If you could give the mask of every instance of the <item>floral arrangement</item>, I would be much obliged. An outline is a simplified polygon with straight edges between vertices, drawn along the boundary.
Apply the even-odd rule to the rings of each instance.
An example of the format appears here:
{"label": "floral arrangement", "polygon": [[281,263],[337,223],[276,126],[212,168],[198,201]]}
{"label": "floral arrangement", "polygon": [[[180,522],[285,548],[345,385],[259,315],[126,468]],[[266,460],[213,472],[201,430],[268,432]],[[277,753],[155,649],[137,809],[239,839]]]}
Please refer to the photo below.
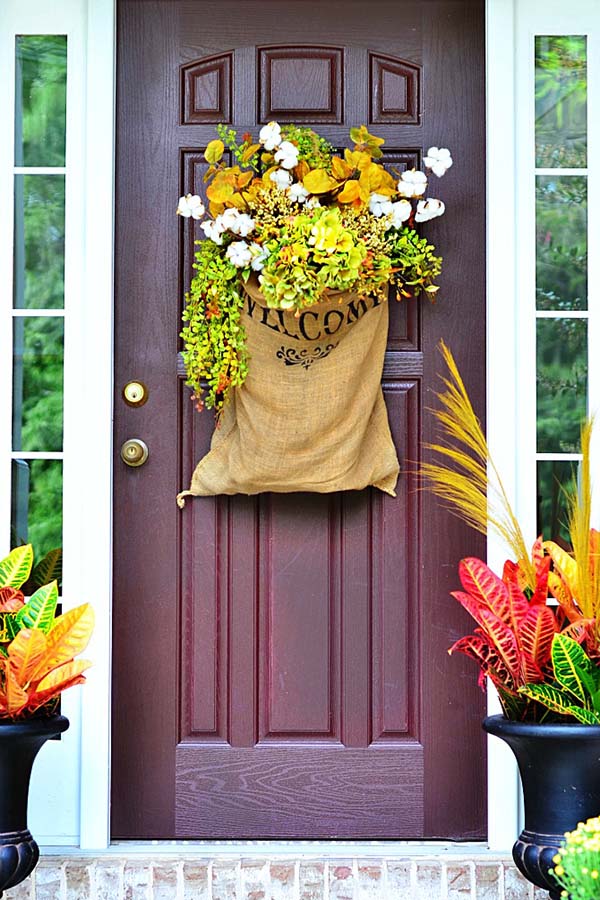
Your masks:
{"label": "floral arrangement", "polygon": [[440,459],[423,465],[420,471],[435,494],[450,504],[452,511],[483,534],[489,526],[498,533],[514,552],[515,560],[507,560],[500,578],[480,559],[468,558],[460,562],[459,575],[463,589],[453,594],[478,624],[474,633],[458,640],[448,652],[460,652],[475,660],[480,667],[480,684],[484,689],[488,677],[496,687],[506,718],[519,721],[576,721],[587,724],[600,724],[600,533],[591,527],[591,486],[590,463],[591,421],[582,426],[582,461],[579,491],[569,496],[569,530],[573,553],[567,552],[554,542],[537,539],[529,552],[455,362],[449,350],[442,344],[442,353],[451,375],[444,379],[445,390],[438,395],[441,406],[435,415],[443,430],[444,442],[428,446]]}
{"label": "floral arrangement", "polygon": [[[412,170],[393,175],[380,164],[382,140],[362,126],[350,130],[352,148],[337,156],[332,146],[309,128],[270,122],[261,129],[257,143],[246,133],[239,142],[235,131],[219,125],[217,138],[205,149],[208,214],[199,194],[180,197],[177,214],[197,220],[207,239],[198,243],[194,267],[196,271],[187,299],[182,336],[187,379],[198,407],[205,405],[221,412],[233,388],[242,385],[249,370],[241,314],[244,302],[244,283],[256,277],[267,306],[297,312],[324,299],[329,291],[349,291],[386,298],[389,285],[395,286],[398,298],[425,294],[433,299],[439,287],[434,283],[441,270],[441,258],[435,255],[435,248],[417,233],[416,226],[444,213],[444,202],[424,196],[429,182],[426,172]],[[424,160],[425,167],[440,178],[453,163],[449,150],[432,146]],[[204,399],[201,383],[205,379],[209,388]],[[222,162],[226,151],[234,164]]]}
{"label": "floral arrangement", "polygon": [[565,833],[565,841],[553,860],[555,865],[551,872],[562,889],[561,896],[573,900],[595,900],[600,894],[600,816],[579,824],[575,831]]}

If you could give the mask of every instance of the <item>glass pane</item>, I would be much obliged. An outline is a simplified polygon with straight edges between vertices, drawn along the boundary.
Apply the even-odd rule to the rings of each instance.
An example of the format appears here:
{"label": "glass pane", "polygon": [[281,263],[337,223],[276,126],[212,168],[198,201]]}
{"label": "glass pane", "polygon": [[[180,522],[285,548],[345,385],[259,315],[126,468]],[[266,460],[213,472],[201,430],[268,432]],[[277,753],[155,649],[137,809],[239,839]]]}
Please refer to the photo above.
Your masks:
{"label": "glass pane", "polygon": [[65,178],[61,175],[16,175],[15,180],[14,265],[14,308],[41,309],[61,309],[64,305]]}
{"label": "glass pane", "polygon": [[536,180],[536,302],[538,310],[587,310],[587,178],[583,176],[538,176]]}
{"label": "glass pane", "polygon": [[585,418],[587,409],[587,321],[580,319],[537,319],[537,450],[542,453],[579,452],[581,421]]}
{"label": "glass pane", "polygon": [[14,319],[13,372],[13,451],[53,452],[62,450],[63,425],[63,393],[64,321],[62,317],[18,317]]}
{"label": "glass pane", "polygon": [[66,36],[52,35],[28,35],[16,37],[15,166],[65,166],[67,41]]}
{"label": "glass pane", "polygon": [[565,548],[569,547],[568,517],[566,495],[574,489],[576,482],[578,464],[574,462],[560,461],[538,461],[537,466],[537,535],[543,535],[544,540],[554,540]]}
{"label": "glass pane", "polygon": [[13,460],[12,478],[11,535],[12,547],[29,542],[33,545],[36,562],[51,550],[62,546],[62,460]]}
{"label": "glass pane", "polygon": [[550,168],[579,168],[587,166],[587,91],[586,36],[537,36],[535,47],[535,106],[536,128],[536,166]]}

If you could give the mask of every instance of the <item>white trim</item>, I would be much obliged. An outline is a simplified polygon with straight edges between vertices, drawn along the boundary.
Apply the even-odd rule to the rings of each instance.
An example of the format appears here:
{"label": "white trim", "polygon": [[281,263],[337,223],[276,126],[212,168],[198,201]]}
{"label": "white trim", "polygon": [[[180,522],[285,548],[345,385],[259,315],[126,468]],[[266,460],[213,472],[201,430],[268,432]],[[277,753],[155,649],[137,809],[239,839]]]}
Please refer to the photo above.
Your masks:
{"label": "white trim", "polygon": [[[83,387],[85,399],[80,426],[86,434],[93,435],[93,453],[90,468],[88,459],[81,466],[80,498],[81,505],[80,519],[89,536],[81,545],[80,584],[85,584],[96,611],[96,625],[91,649],[95,664],[86,686],[86,701],[82,710],[80,844],[83,849],[103,849],[110,843],[110,744],[112,545],[113,291],[115,58],[116,36],[115,0],[87,0],[87,69],[86,164],[84,196],[94,199],[86,207],[84,266],[87,273],[85,313],[80,334],[85,366]],[[94,472],[94,490],[83,491],[90,470]]]}
{"label": "white trim", "polygon": [[[515,78],[514,66],[515,0],[486,0],[487,163],[487,435],[489,446],[509,496],[515,497],[518,471],[516,452],[518,437],[514,412],[517,397],[516,294],[515,250],[516,246],[515,195],[507,186],[515,185],[515,164],[514,151],[516,140],[514,108]],[[518,772],[512,753],[504,743],[492,737],[488,739],[488,844],[493,851],[508,851],[518,832]],[[488,562],[493,569],[501,569],[506,550],[493,535],[489,535],[487,544]],[[500,711],[497,698],[490,692],[488,707],[490,715]]]}
{"label": "white trim", "polygon": [[11,313],[13,318],[61,317],[64,317],[65,313],[64,309],[36,309],[12,308]]}
{"label": "white trim", "polygon": [[14,167],[13,174],[18,175],[62,175],[66,174],[66,167]]}

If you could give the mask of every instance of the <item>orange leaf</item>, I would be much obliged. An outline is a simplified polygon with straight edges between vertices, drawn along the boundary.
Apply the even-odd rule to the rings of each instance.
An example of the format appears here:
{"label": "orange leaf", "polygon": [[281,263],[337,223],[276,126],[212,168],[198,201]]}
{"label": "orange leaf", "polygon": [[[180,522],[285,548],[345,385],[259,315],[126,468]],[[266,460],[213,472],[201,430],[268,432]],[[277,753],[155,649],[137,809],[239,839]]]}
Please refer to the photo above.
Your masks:
{"label": "orange leaf", "polygon": [[22,592],[9,586],[0,587],[0,612],[15,612],[24,606],[24,596]]}
{"label": "orange leaf", "polygon": [[10,668],[20,686],[25,686],[38,667],[47,649],[47,637],[40,629],[34,629],[21,629],[8,647],[8,660]]}
{"label": "orange leaf", "polygon": [[26,705],[29,696],[27,691],[22,688],[18,683],[15,675],[10,666],[5,665],[5,684],[7,712],[9,716],[14,716],[21,712]]}

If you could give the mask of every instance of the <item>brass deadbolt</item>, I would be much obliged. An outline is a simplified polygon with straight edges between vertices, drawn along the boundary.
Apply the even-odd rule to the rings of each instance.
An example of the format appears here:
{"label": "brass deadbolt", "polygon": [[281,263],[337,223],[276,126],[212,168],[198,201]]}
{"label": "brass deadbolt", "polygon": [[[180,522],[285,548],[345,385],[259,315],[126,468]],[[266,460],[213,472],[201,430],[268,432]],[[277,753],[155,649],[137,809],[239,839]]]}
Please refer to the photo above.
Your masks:
{"label": "brass deadbolt", "polygon": [[148,389],[141,381],[130,381],[125,386],[122,393],[125,401],[128,405],[138,407],[143,405],[148,400]]}
{"label": "brass deadbolt", "polygon": [[149,457],[149,451],[145,442],[140,439],[135,438],[126,440],[123,444],[120,452],[121,458],[125,464],[131,467],[138,467],[143,465]]}

